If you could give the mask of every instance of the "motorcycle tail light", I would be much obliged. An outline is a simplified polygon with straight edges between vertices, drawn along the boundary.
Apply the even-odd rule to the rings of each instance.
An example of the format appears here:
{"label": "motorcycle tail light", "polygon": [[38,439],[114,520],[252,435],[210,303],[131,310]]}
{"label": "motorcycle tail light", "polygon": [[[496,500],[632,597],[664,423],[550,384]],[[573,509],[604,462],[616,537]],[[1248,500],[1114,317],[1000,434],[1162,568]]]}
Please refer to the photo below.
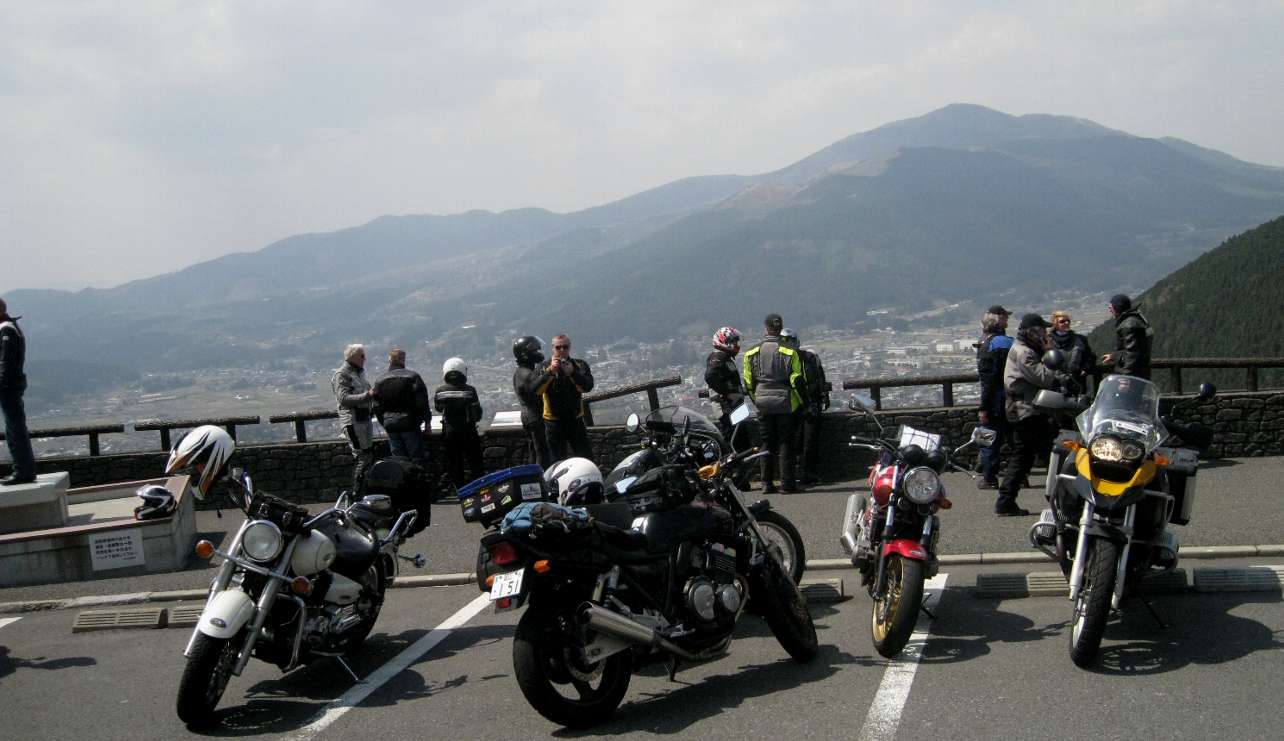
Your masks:
{"label": "motorcycle tail light", "polygon": [[209,540],[199,540],[195,546],[195,553],[199,558],[206,559],[211,558],[215,550],[214,546]]}
{"label": "motorcycle tail light", "polygon": [[495,565],[502,566],[508,565],[517,562],[519,559],[518,553],[511,543],[505,542],[500,542],[490,548],[490,553],[492,561]]}
{"label": "motorcycle tail light", "polygon": [[500,599],[496,601],[496,605],[497,609],[509,609],[512,605],[513,601],[512,598],[506,597]]}

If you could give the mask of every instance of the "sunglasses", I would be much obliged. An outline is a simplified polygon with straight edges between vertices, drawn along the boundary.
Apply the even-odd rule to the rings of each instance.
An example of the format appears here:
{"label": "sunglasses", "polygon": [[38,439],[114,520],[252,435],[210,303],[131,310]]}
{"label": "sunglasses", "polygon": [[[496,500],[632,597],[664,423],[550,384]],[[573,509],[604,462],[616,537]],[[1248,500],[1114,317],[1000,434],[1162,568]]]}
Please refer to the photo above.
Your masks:
{"label": "sunglasses", "polygon": [[552,347],[556,350],[568,350],[570,349],[570,345],[555,345]]}

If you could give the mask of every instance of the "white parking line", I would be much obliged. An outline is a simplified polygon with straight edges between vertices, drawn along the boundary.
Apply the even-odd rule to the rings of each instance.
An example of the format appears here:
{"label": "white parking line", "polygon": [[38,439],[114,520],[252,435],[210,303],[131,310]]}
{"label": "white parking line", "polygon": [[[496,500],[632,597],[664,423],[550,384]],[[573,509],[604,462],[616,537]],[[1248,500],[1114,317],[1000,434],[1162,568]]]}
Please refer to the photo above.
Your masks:
{"label": "white parking line", "polygon": [[8,625],[16,622],[22,618],[20,617],[0,617],[0,629]]}
{"label": "white parking line", "polygon": [[489,594],[484,592],[432,630],[331,703],[319,719],[286,738],[298,741],[305,741],[312,738],[332,724],[395,676],[415,662],[446,638],[457,628],[465,624],[490,604]]}
{"label": "white parking line", "polygon": [[[880,685],[858,737],[862,741],[880,741],[894,738],[920,661],[922,650],[929,636],[930,620],[925,613],[920,612],[915,629],[900,656],[890,660]],[[940,574],[925,583],[925,597],[934,596],[933,602],[939,601],[949,574]]]}

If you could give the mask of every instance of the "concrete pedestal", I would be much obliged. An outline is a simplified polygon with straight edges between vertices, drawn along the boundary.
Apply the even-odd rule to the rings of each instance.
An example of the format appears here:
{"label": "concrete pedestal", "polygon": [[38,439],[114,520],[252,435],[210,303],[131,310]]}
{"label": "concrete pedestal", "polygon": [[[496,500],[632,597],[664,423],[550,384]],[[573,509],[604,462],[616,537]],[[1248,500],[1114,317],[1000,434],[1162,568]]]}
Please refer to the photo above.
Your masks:
{"label": "concrete pedestal", "polygon": [[61,527],[66,524],[68,517],[67,494],[69,475],[66,471],[49,474],[42,474],[32,483],[0,487],[0,534]]}

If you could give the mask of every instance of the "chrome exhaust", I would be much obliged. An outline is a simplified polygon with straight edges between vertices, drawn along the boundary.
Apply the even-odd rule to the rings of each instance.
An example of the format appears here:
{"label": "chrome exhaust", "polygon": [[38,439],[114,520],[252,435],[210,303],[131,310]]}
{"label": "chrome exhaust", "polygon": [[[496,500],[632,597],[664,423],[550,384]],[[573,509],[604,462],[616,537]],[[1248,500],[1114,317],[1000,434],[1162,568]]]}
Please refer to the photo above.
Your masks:
{"label": "chrome exhaust", "polygon": [[723,654],[730,638],[705,652],[695,653],[687,651],[661,635],[655,630],[612,611],[587,603],[578,614],[580,624],[591,629],[630,643],[646,646],[653,649],[657,648],[686,660],[695,662],[704,661]]}

